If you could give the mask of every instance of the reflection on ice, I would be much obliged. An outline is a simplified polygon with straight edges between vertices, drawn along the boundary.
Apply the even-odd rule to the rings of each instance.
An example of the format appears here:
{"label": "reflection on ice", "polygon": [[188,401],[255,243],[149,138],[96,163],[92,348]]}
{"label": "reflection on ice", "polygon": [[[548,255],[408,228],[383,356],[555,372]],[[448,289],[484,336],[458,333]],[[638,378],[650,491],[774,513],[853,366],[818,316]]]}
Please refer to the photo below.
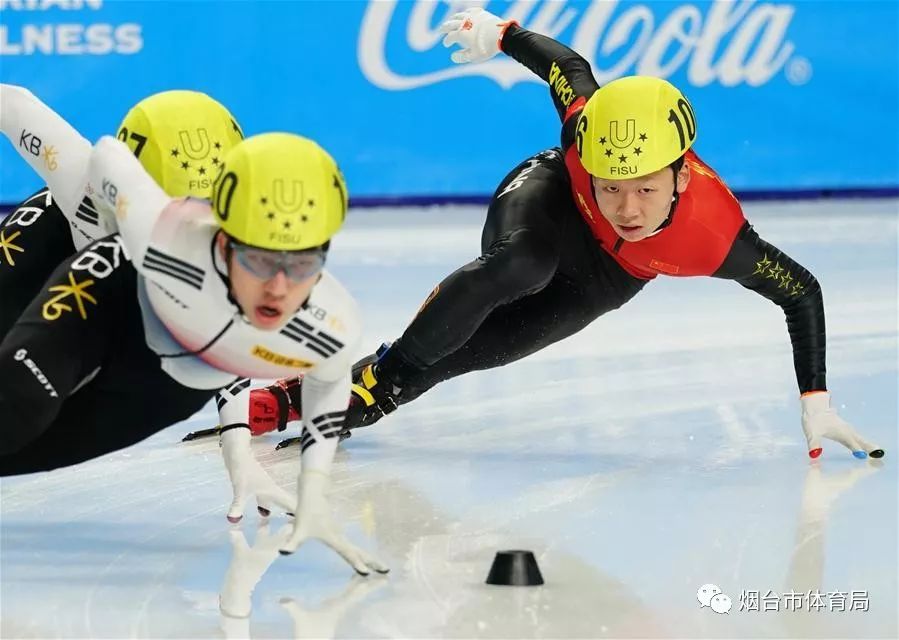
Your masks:
{"label": "reflection on ice", "polygon": [[[221,628],[227,638],[250,638],[251,597],[254,589],[270,566],[279,556],[278,551],[289,536],[292,526],[285,524],[273,534],[267,521],[257,528],[253,547],[249,546],[242,530],[233,528],[229,532],[232,553],[231,560],[220,595]],[[340,621],[356,604],[366,598],[368,594],[386,585],[386,578],[376,574],[367,579],[355,574],[338,594],[321,594],[321,601],[316,607],[308,607],[291,596],[279,597],[279,603],[293,623],[293,639],[333,638]]]}

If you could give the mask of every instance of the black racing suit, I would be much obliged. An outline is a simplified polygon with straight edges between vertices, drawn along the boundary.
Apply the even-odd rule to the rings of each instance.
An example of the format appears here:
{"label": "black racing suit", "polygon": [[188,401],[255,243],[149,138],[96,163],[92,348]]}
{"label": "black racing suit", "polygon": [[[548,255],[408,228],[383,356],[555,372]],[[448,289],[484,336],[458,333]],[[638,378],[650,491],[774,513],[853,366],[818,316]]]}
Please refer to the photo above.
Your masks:
{"label": "black racing suit", "polygon": [[[74,464],[132,445],[200,410],[213,396],[216,390],[196,390],[180,385],[161,369],[159,356],[147,347],[137,289],[137,273],[126,256],[117,234],[94,242],[59,264],[0,341],[0,476],[43,471]],[[4,280],[4,287],[16,284],[15,275]],[[24,257],[37,245],[24,244]],[[0,291],[6,303],[6,287]],[[40,238],[56,237],[46,232]]]}
{"label": "black racing suit", "polygon": [[608,311],[619,308],[640,291],[647,282],[629,275],[605,252],[600,249],[571,198],[567,172],[559,149],[550,149],[523,162],[502,180],[489,205],[481,242],[481,256],[452,273],[440,283],[424,307],[378,365],[380,373],[393,379],[406,390],[404,398],[417,394],[442,381],[470,371],[502,366],[524,357],[577,332]]}
{"label": "black racing suit", "polygon": [[[516,167],[501,182],[490,203],[482,237],[482,256],[455,271],[439,284],[406,330],[377,363],[378,378],[390,381],[399,390],[398,404],[410,401],[439,382],[471,371],[502,366],[535,352],[578,331],[607,311],[621,307],[648,282],[629,274],[596,241],[575,204],[563,153],[574,143],[577,112],[569,108],[580,98],[589,98],[598,87],[586,60],[565,46],[543,36],[512,25],[501,42],[504,52],[530,68],[549,84],[551,97],[562,122],[562,148],[542,152]],[[734,280],[783,307],[793,348],[797,381],[801,392],[826,389],[824,308],[820,287],[812,274],[762,238],[746,222],[720,267],[711,276]],[[803,294],[796,296],[757,268],[761,260],[776,262],[792,275]],[[347,420],[350,427],[357,426],[363,415],[350,411]],[[369,356],[356,367],[357,379],[363,365],[374,360]]]}
{"label": "black racing suit", "polygon": [[[3,338],[60,263],[75,253],[71,226],[52,198],[48,188],[45,187],[27,198],[0,223],[0,341]],[[78,215],[96,215],[86,200],[79,208]]]}

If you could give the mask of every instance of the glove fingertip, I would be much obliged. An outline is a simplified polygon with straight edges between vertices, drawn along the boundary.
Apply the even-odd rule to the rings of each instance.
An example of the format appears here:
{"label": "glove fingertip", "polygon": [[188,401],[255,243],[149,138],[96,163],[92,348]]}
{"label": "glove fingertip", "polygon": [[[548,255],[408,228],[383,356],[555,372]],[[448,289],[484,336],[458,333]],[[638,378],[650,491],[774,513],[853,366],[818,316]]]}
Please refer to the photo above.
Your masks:
{"label": "glove fingertip", "polygon": [[283,556],[287,556],[292,555],[293,551],[285,549],[279,549],[279,554]]}
{"label": "glove fingertip", "polygon": [[225,516],[229,522],[233,524],[235,524],[241,521],[243,517],[243,515],[233,515],[229,514]]}
{"label": "glove fingertip", "polygon": [[450,20],[445,22],[438,27],[438,32],[447,34],[457,30],[461,25],[461,20]]}
{"label": "glove fingertip", "polygon": [[362,575],[360,576],[366,577],[370,575],[370,573],[366,571],[364,571],[357,567],[353,567],[357,574]]}
{"label": "glove fingertip", "polygon": [[260,505],[257,505],[257,510],[260,516],[264,518],[268,518],[271,514],[270,510]]}
{"label": "glove fingertip", "polygon": [[880,449],[875,449],[871,451],[870,451],[868,455],[872,458],[878,459],[883,457],[885,454],[884,450]]}
{"label": "glove fingertip", "polygon": [[821,454],[823,450],[823,448],[819,447],[808,451],[809,457],[813,459],[817,459]]}
{"label": "glove fingertip", "polygon": [[852,452],[853,456],[858,459],[865,459],[869,456],[868,455],[865,451],[860,450],[856,450]]}

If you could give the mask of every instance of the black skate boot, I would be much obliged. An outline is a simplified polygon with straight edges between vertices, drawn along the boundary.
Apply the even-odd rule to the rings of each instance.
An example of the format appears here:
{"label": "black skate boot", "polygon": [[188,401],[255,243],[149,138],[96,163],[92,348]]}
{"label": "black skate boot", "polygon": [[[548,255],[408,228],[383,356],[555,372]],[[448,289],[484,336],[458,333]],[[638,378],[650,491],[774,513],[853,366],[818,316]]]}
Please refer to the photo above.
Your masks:
{"label": "black skate boot", "polygon": [[379,363],[391,347],[391,343],[383,343],[374,355],[359,362],[353,369],[353,376],[352,395],[345,423],[347,430],[371,425],[378,421],[383,416],[396,410],[401,402],[400,398],[402,391],[393,381],[382,376],[379,370]]}

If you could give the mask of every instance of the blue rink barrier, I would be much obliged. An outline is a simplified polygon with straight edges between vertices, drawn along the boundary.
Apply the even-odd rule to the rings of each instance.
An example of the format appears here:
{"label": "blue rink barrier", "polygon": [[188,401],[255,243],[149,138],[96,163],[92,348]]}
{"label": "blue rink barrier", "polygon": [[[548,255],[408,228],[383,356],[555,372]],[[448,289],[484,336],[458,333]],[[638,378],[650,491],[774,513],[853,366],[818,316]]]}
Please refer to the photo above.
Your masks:
{"label": "blue rink barrier", "polygon": [[[560,127],[545,85],[525,67],[502,55],[480,65],[452,65],[436,28],[451,12],[475,3],[422,0],[251,2],[52,0],[4,0],[0,25],[0,81],[27,86],[91,140],[114,130],[129,107],[144,96],[168,88],[189,88],[208,92],[231,109],[247,133],[287,129],[316,139],[339,160],[356,205],[483,201],[512,167],[532,153],[557,144]],[[496,13],[560,40],[588,58],[600,83],[637,72],[668,77],[691,99],[698,119],[697,151],[739,193],[751,195],[895,194],[899,186],[899,2],[755,2],[751,0],[702,2],[551,1],[479,3]],[[8,143],[0,143],[0,202],[15,203],[40,186],[38,179]]]}

